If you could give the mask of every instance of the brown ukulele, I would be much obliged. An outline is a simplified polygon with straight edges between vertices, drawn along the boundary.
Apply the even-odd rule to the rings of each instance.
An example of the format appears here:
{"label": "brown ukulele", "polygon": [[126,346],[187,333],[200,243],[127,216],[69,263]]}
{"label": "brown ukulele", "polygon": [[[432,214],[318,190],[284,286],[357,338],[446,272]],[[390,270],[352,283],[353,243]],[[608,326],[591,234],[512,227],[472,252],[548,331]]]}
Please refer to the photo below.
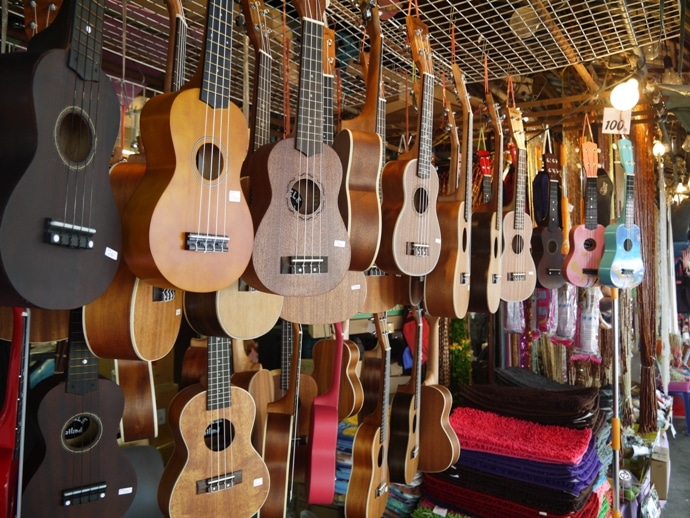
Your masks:
{"label": "brown ukulele", "polygon": [[351,252],[347,231],[337,207],[337,200],[342,178],[342,168],[339,158],[332,148],[323,142],[323,79],[324,5],[322,0],[294,0],[295,5],[302,21],[302,37],[296,131],[294,136],[259,148],[251,156],[247,165],[253,185],[262,187],[251,190],[251,210],[255,232],[255,239],[251,263],[257,278],[268,291],[287,296],[317,295],[333,289],[342,279],[349,267]]}
{"label": "brown ukulele", "polygon": [[147,172],[127,204],[123,217],[125,259],[133,273],[142,279],[160,286],[198,292],[210,292],[224,288],[239,278],[249,261],[253,242],[251,217],[240,183],[240,167],[247,151],[248,141],[247,123],[241,111],[230,99],[230,53],[224,50],[232,35],[232,13],[227,3],[220,0],[211,0],[208,6],[207,21],[201,62],[194,79],[180,91],[155,96],[145,104],[141,114],[141,136],[146,152]]}
{"label": "brown ukulele", "polygon": [[516,146],[516,153],[515,184],[511,207],[504,208],[503,229],[504,248],[502,258],[501,299],[506,301],[517,302],[525,300],[532,295],[536,286],[536,267],[530,250],[532,234],[532,220],[526,212],[527,194],[527,155],[525,133],[523,126],[521,111],[515,107],[508,107],[507,111],[512,138]]}
{"label": "brown ukulele", "polygon": [[432,163],[432,142],[434,87],[433,63],[427,26],[419,17],[407,16],[407,29],[414,60],[419,70],[422,83],[421,105],[417,125],[418,137],[416,141],[418,148],[417,157],[407,160],[393,160],[385,165],[382,174],[382,202],[383,220],[381,244],[376,265],[388,273],[422,276],[431,272],[438,262],[441,248],[441,232],[436,210],[439,182],[436,170]]}
{"label": "brown ukulele", "polygon": [[238,517],[250,518],[260,509],[266,499],[271,481],[266,465],[251,443],[251,432],[255,417],[255,403],[245,390],[232,386],[230,378],[232,370],[231,363],[230,339],[222,337],[208,337],[207,387],[200,384],[191,385],[178,393],[170,404],[168,415],[175,442],[173,453],[163,472],[158,491],[158,504],[165,515],[171,517],[216,516],[222,510]]}
{"label": "brown ukulele", "polygon": [[433,315],[454,318],[464,318],[468,308],[470,295],[470,259],[472,200],[472,160],[473,116],[468,93],[465,86],[464,76],[456,64],[452,64],[457,93],[463,107],[463,136],[461,153],[459,153],[459,142],[454,114],[448,100],[444,106],[448,118],[451,144],[450,177],[454,192],[444,199],[440,199],[436,208],[441,226],[442,245],[438,264],[425,278],[425,303],[427,311]]}
{"label": "brown ukulele", "polygon": [[501,297],[501,262],[503,239],[501,227],[503,218],[502,213],[503,183],[502,179],[503,159],[503,132],[497,107],[490,92],[486,92],[486,102],[491,119],[495,141],[494,145],[492,194],[488,203],[483,203],[473,209],[471,243],[471,274],[469,310],[475,312],[495,313],[498,309]]}
{"label": "brown ukulele", "polygon": [[342,161],[343,173],[343,183],[340,191],[339,204],[340,212],[348,230],[352,251],[350,270],[364,271],[372,266],[378,252],[381,236],[381,208],[378,190],[385,152],[381,136],[377,134],[376,127],[381,71],[381,51],[382,41],[378,7],[368,0],[360,0],[360,7],[372,50],[370,57],[365,103],[359,115],[355,118],[343,121],[341,130],[336,136],[332,146]]}
{"label": "brown ukulele", "polygon": [[380,361],[376,362],[378,369],[377,375],[378,387],[376,401],[372,412],[363,417],[355,435],[352,447],[352,469],[345,501],[345,516],[351,518],[380,518],[385,511],[388,498],[390,481],[388,466],[388,452],[390,440],[388,411],[390,388],[390,349],[385,313],[381,314],[376,313],[374,319],[378,341],[378,350]]}
{"label": "brown ukulele", "polygon": [[421,389],[421,401],[419,443],[419,460],[418,469],[423,472],[442,472],[458,461],[460,454],[460,443],[457,435],[449,423],[449,418],[452,405],[452,396],[448,388],[439,384],[439,325],[440,317],[428,317],[430,325],[428,355],[426,376]]}

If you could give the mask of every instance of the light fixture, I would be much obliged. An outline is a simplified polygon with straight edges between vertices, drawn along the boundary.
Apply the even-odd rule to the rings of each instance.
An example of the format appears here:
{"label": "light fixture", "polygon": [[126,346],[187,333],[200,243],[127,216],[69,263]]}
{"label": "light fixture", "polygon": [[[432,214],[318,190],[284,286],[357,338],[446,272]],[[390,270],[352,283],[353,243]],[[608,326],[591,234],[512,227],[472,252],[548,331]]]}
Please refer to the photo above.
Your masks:
{"label": "light fixture", "polygon": [[627,111],[632,109],[636,105],[639,100],[640,95],[639,90],[639,81],[635,75],[633,77],[624,82],[621,83],[614,87],[610,94],[610,102],[614,108],[620,111]]}
{"label": "light fixture", "polygon": [[666,152],[666,146],[660,141],[655,139],[652,150],[654,156],[658,159],[662,157]]}

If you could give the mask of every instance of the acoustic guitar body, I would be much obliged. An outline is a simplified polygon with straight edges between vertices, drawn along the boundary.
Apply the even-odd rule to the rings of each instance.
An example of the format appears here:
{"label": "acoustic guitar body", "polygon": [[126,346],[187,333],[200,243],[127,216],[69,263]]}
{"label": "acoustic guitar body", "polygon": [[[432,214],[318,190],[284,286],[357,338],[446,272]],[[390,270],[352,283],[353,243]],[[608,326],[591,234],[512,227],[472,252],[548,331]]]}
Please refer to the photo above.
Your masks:
{"label": "acoustic guitar body", "polygon": [[442,201],[437,204],[436,209],[441,228],[442,244],[438,264],[426,277],[424,287],[425,292],[424,303],[427,310],[431,315],[452,318],[462,318],[466,315],[470,297],[470,263],[468,223],[465,219],[465,203],[454,201]]}
{"label": "acoustic guitar body", "polygon": [[240,109],[231,102],[227,108],[213,109],[200,100],[199,88],[191,88],[180,91],[155,96],[144,105],[141,116],[141,135],[146,150],[147,173],[127,204],[123,217],[125,260],[136,277],[160,286],[198,292],[209,292],[224,288],[239,278],[249,261],[253,243],[251,215],[239,182],[240,169],[248,147],[248,136],[246,121]]}
{"label": "acoustic guitar body", "polygon": [[128,442],[158,437],[158,424],[156,399],[151,362],[138,360],[115,360],[114,365],[116,376],[116,381],[123,393],[124,399],[124,406],[122,418],[120,424],[120,437],[123,442]]}
{"label": "acoustic guitar body", "polygon": [[293,445],[293,415],[275,412],[269,412],[267,416],[263,453],[263,458],[270,474],[271,486],[268,496],[258,515],[262,518],[284,518],[288,503],[288,496],[289,468],[291,464]]}
{"label": "acoustic guitar body", "polygon": [[[270,482],[267,467],[251,443],[251,432],[255,416],[255,407],[251,396],[245,391],[236,387],[230,387],[232,406],[208,411],[206,392],[200,384],[187,387],[172,400],[169,410],[169,417],[174,436],[175,446],[172,456],[162,475],[158,493],[159,506],[166,516],[179,517],[217,516],[222,513],[230,513],[234,516],[250,518],[260,509],[267,497]],[[232,481],[216,490],[204,490],[205,484],[234,475]]]}
{"label": "acoustic guitar body", "polygon": [[35,306],[47,309],[69,309],[91,302],[106,289],[116,272],[122,247],[121,228],[108,177],[108,164],[117,133],[119,114],[118,100],[108,77],[101,70],[98,81],[84,81],[68,67],[68,50],[56,49],[41,53],[33,52],[6,54],[0,60],[0,98],[4,99],[0,129],[0,158],[3,164],[3,181],[0,187],[0,305]]}
{"label": "acoustic guitar body", "polygon": [[[364,400],[364,393],[362,383],[356,371],[360,356],[359,349],[355,343],[350,340],[344,340],[338,408],[338,419],[341,420],[359,413],[362,408]],[[321,340],[313,346],[312,355],[314,366],[312,376],[316,383],[319,395],[325,393],[331,385],[333,366],[335,362],[335,347],[332,340]]]}
{"label": "acoustic guitar body", "polygon": [[267,415],[267,405],[275,400],[275,392],[273,376],[269,370],[265,369],[261,369],[257,371],[251,371],[235,372],[231,377],[231,381],[234,385],[247,391],[252,397],[256,406],[256,419],[252,433],[252,443],[257,451],[262,451],[263,447]]}
{"label": "acoustic guitar body", "polygon": [[564,257],[561,251],[563,240],[563,232],[559,229],[555,230],[551,230],[547,227],[538,227],[533,229],[532,244],[532,254],[536,262],[537,276],[537,282],[542,288],[549,289],[559,289],[565,282],[562,273],[562,269]]}
{"label": "acoustic guitar body", "polygon": [[286,296],[302,296],[322,294],[334,288],[343,278],[350,265],[351,251],[347,230],[338,209],[337,200],[342,178],[342,168],[339,158],[332,148],[324,145],[320,153],[308,157],[296,149],[293,137],[260,148],[251,155],[251,185],[261,185],[262,189],[252,189],[251,210],[255,232],[252,265],[257,278],[270,292]]}
{"label": "acoustic guitar body", "polygon": [[381,160],[383,143],[381,137],[376,133],[350,129],[344,129],[336,135],[332,147],[338,155],[343,166],[343,180],[338,201],[339,209],[349,234],[352,254],[350,270],[365,271],[374,264],[378,251],[381,237],[381,208],[378,190],[382,167]]}
{"label": "acoustic guitar body", "polygon": [[589,230],[584,224],[573,226],[569,233],[569,251],[563,262],[563,274],[567,281],[575,286],[585,288],[593,286],[598,283],[599,279],[598,269],[604,252],[605,234],[605,229],[601,224]]}
{"label": "acoustic guitar body", "polygon": [[[22,515],[27,517],[50,516],[69,518],[91,516],[122,517],[133,501],[137,485],[136,471],[117,444],[117,432],[124,405],[123,394],[114,382],[103,379],[97,380],[98,390],[81,395],[66,393],[63,376],[53,376],[40,383],[29,394],[29,411],[34,413],[40,437],[34,447],[27,449],[24,478],[25,484],[22,501]],[[78,491],[89,489],[94,498],[89,501],[79,501]],[[101,484],[105,485],[100,491],[96,488]]]}
{"label": "acoustic guitar body", "polygon": [[460,454],[460,444],[457,435],[449,423],[449,418],[452,405],[452,395],[446,386],[435,384],[433,385],[422,385],[421,390],[419,444],[419,456],[418,469],[423,472],[442,472],[458,461]]}
{"label": "acoustic guitar body", "polygon": [[524,217],[525,223],[522,228],[516,228],[515,222],[516,218],[516,211],[510,211],[504,215],[503,224],[503,233],[504,241],[501,270],[501,299],[506,301],[517,302],[525,300],[531,296],[536,286],[536,268],[530,250],[532,235],[532,223],[528,217]]}
{"label": "acoustic guitar body", "polygon": [[350,476],[349,487],[355,487],[367,490],[351,495],[349,490],[346,496],[345,516],[351,518],[381,518],[385,511],[389,493],[388,488],[389,481],[388,472],[385,465],[387,442],[381,440],[381,428],[370,423],[363,423],[358,427],[353,444],[357,447],[353,449],[353,468]]}
{"label": "acoustic guitar body", "polygon": [[382,188],[384,202],[382,206],[382,238],[376,265],[389,274],[402,274],[412,276],[422,276],[428,274],[436,265],[439,259],[441,244],[441,231],[435,208],[439,189],[438,176],[432,166],[428,178],[421,178],[417,176],[418,159],[389,161],[385,166],[382,175]]}
{"label": "acoustic guitar body", "polygon": [[599,269],[599,277],[603,284],[623,289],[629,289],[637,286],[642,282],[645,269],[641,254],[641,235],[639,226],[633,224],[615,223],[605,227],[604,239],[605,245]]}
{"label": "acoustic guitar body", "polygon": [[414,394],[410,393],[397,391],[392,397],[390,412],[390,444],[388,452],[388,466],[391,481],[402,484],[411,484],[418,469],[419,458],[418,443],[417,437],[419,432],[418,426],[419,422],[418,408],[415,407]]}
{"label": "acoustic guitar body", "polygon": [[471,273],[469,311],[495,313],[498,309],[501,298],[501,259],[500,254],[502,237],[500,228],[496,229],[496,212],[473,212],[472,224]]}

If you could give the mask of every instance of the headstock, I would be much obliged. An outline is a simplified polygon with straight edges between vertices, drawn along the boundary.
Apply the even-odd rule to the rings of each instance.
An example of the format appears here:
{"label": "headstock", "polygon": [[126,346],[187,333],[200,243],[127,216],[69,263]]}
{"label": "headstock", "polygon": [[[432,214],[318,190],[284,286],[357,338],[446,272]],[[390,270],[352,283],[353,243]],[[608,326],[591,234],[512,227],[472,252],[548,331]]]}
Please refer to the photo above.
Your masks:
{"label": "headstock", "polygon": [[329,1],[330,0],[293,0],[293,3],[301,19],[308,19],[321,21],[324,20],[324,14]]}
{"label": "headstock", "polygon": [[410,42],[413,59],[419,70],[420,74],[429,74],[433,76],[434,72],[433,67],[433,58],[429,41],[429,34],[427,25],[418,17],[408,16],[406,20],[408,36]]}
{"label": "headstock", "polygon": [[599,164],[597,158],[599,151],[597,144],[592,141],[581,142],[581,151],[582,165],[585,170],[587,178],[596,178],[598,174]]}
{"label": "headstock", "polygon": [[517,148],[522,150],[526,149],[526,142],[521,110],[515,107],[507,107],[510,129],[512,138]]}
{"label": "headstock", "polygon": [[323,75],[334,76],[335,74],[336,55],[335,42],[335,30],[324,26],[323,53]]}
{"label": "headstock", "polygon": [[626,175],[634,175],[634,162],[632,144],[630,140],[623,137],[618,140],[617,145],[618,152],[620,161]]}
{"label": "headstock", "polygon": [[359,4],[363,23],[366,29],[367,34],[372,41],[372,45],[374,45],[374,41],[381,38],[381,32],[379,8],[375,0],[359,0]]}
{"label": "headstock", "polygon": [[26,35],[30,38],[50,25],[54,20],[62,4],[62,0],[35,0],[34,2],[24,1],[24,26]]}
{"label": "headstock", "polygon": [[486,95],[487,99],[487,107],[492,126],[494,133],[497,137],[502,135],[503,130],[502,125],[502,119],[499,113],[499,109],[497,104],[493,101],[493,97],[491,93],[487,91]]}
{"label": "headstock", "polygon": [[471,111],[471,108],[469,92],[467,90],[465,81],[464,74],[456,63],[452,63],[451,67],[454,80],[454,83],[459,101],[462,105],[464,110]]}
{"label": "headstock", "polygon": [[552,153],[544,153],[543,156],[544,169],[548,176],[549,180],[554,181],[560,182],[560,164],[558,158]]}
{"label": "headstock", "polygon": [[268,10],[265,6],[263,0],[246,0],[241,2],[244,15],[246,19],[246,31],[249,38],[257,52],[262,51],[270,55],[270,41],[269,36],[270,30],[267,23],[267,16]]}

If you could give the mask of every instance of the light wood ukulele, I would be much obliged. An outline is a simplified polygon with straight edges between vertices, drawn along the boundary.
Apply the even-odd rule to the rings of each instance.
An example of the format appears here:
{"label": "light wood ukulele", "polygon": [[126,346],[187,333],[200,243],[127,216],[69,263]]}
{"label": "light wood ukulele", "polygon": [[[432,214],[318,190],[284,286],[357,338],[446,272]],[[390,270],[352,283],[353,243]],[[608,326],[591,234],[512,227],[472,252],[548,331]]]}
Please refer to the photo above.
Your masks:
{"label": "light wood ukulele", "polygon": [[472,204],[472,161],[473,117],[468,93],[465,86],[464,76],[456,64],[452,64],[457,93],[463,107],[463,133],[461,154],[459,150],[459,144],[454,115],[448,101],[445,107],[450,126],[451,154],[450,178],[453,185],[453,193],[445,199],[440,199],[436,208],[441,226],[442,241],[439,262],[432,272],[427,275],[425,281],[425,305],[428,312],[433,315],[454,318],[463,318],[467,312],[470,295],[470,259]]}
{"label": "light wood ukulele", "polygon": [[423,472],[442,472],[458,461],[461,449],[459,440],[449,421],[450,412],[452,407],[452,396],[449,389],[439,383],[439,325],[440,317],[431,316],[427,318],[430,327],[427,368],[426,375],[421,390],[421,401],[419,443],[419,462],[418,469]]}
{"label": "light wood ukulele", "polygon": [[390,361],[390,347],[387,328],[385,321],[386,315],[375,313],[374,320],[378,341],[378,352],[380,356],[377,378],[379,382],[374,411],[363,418],[355,434],[352,449],[352,469],[345,501],[345,516],[351,518],[380,518],[385,511],[389,493],[390,482],[388,464],[388,451],[390,442],[389,427]]}
{"label": "light wood ukulele", "polygon": [[134,274],[142,279],[162,286],[197,292],[210,292],[224,288],[239,278],[250,259],[253,241],[251,215],[240,185],[240,167],[247,151],[248,141],[247,123],[240,109],[231,102],[230,53],[226,44],[232,37],[233,15],[233,1],[211,0],[208,5],[206,28],[202,58],[195,77],[180,91],[155,96],[144,105],[140,120],[142,140],[146,151],[147,172],[126,206],[123,218],[125,260]]}
{"label": "light wood ukulele", "polygon": [[437,172],[432,163],[432,143],[434,84],[433,62],[427,25],[418,17],[407,16],[407,30],[415,63],[419,70],[422,83],[421,105],[417,125],[418,137],[416,141],[418,146],[417,157],[409,160],[393,160],[385,165],[382,174],[382,208],[383,214],[382,239],[376,263],[383,270],[390,274],[401,274],[413,276],[422,276],[431,272],[438,262],[441,248],[441,234],[436,208],[439,185]]}
{"label": "light wood ukulele", "polygon": [[251,431],[255,417],[255,403],[245,390],[232,386],[230,379],[232,371],[229,339],[224,337],[208,337],[207,387],[200,384],[191,385],[178,393],[170,404],[168,415],[175,442],[173,453],[163,472],[158,491],[158,505],[167,517],[217,516],[220,512],[231,512],[233,516],[250,518],[259,510],[267,498],[270,482],[267,466],[251,444]]}
{"label": "light wood ukulele", "polygon": [[530,251],[532,232],[532,221],[526,213],[527,193],[527,155],[525,133],[523,126],[521,111],[515,107],[508,107],[507,111],[512,138],[516,146],[515,189],[512,198],[512,207],[504,208],[503,227],[503,234],[504,246],[502,258],[501,299],[507,301],[516,302],[525,300],[532,295],[536,286],[536,267]]}

